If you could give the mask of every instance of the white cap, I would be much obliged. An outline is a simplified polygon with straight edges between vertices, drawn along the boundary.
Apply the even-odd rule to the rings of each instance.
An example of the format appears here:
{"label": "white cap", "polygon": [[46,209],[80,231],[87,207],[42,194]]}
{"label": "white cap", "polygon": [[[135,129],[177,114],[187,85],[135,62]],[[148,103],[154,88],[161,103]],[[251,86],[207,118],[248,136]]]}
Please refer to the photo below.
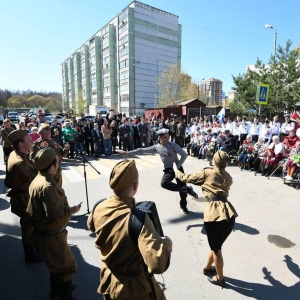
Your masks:
{"label": "white cap", "polygon": [[163,128],[161,129],[156,132],[158,136],[159,135],[168,134],[169,132],[169,130],[165,128]]}

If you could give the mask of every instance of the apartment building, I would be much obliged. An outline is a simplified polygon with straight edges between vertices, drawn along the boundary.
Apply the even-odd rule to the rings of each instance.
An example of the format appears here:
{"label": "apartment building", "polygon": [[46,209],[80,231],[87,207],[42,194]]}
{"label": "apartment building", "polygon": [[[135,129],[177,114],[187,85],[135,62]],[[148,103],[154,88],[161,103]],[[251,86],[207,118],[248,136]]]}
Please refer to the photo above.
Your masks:
{"label": "apartment building", "polygon": [[199,87],[200,93],[201,96],[206,100],[206,104],[209,106],[218,106],[222,104],[222,81],[218,79],[214,78],[210,78],[210,79],[201,82]]}
{"label": "apartment building", "polygon": [[83,44],[61,64],[62,76],[63,104],[65,111],[73,111],[77,113],[81,111],[88,112],[90,105],[103,106],[128,115],[143,114],[145,108],[155,108],[159,95],[157,80],[163,70],[174,64],[181,65],[181,26],[178,22],[178,16],[137,1],[133,1],[116,16]]}

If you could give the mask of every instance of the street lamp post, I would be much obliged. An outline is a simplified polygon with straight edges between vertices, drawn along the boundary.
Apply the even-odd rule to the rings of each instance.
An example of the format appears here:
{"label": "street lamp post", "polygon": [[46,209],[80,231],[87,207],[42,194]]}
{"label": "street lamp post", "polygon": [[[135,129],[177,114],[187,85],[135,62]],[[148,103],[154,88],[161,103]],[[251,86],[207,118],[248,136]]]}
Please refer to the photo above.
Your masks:
{"label": "street lamp post", "polygon": [[276,51],[277,39],[277,30],[270,25],[271,24],[267,24],[266,23],[265,28],[269,29],[273,29],[275,33],[274,36],[274,56],[276,55]]}

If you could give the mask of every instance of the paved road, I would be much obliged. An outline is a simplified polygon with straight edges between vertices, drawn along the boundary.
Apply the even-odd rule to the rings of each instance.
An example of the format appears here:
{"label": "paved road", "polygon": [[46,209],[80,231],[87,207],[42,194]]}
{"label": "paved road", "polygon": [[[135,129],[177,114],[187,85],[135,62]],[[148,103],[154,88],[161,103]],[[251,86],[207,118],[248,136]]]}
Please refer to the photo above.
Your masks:
{"label": "paved road", "polygon": [[[288,299],[300,299],[300,234],[300,222],[299,218],[300,204],[300,191],[283,184],[281,179],[273,177],[268,181],[265,177],[255,176],[251,172],[241,171],[236,167],[228,167],[234,181],[229,198],[239,213],[234,232],[230,235],[223,248],[225,263],[224,273],[228,286],[223,290],[219,287],[211,285],[202,272],[209,249],[203,225],[204,200],[199,186],[194,188],[201,196],[197,200],[191,197],[188,198],[189,215],[184,215],[179,208],[179,195],[160,188],[160,181],[162,174],[162,164],[158,156],[139,156],[136,161],[140,176],[140,186],[136,197],[136,201],[151,200],[156,202],[165,234],[171,237],[174,242],[170,269],[162,276],[157,276],[158,281],[164,283],[166,296],[168,300],[187,299]],[[1,299],[47,299],[49,288],[48,270],[45,265],[25,265],[20,238],[19,219],[11,213],[4,184],[5,166],[0,164],[0,279]],[[77,288],[74,293],[75,299],[103,299],[96,292],[99,281],[99,270],[100,262],[98,250],[94,246],[93,236],[86,228],[87,214],[71,221],[68,227],[69,235],[68,239],[78,263],[78,272],[74,278]],[[109,196],[111,192],[108,183],[110,170],[121,158],[117,155],[112,158],[90,162],[102,174],[100,175],[87,163],[86,172],[89,208],[99,199]],[[63,185],[71,205],[77,204],[80,200],[84,202],[81,213],[87,212],[87,203],[83,161],[63,160]],[[189,157],[184,166],[186,173],[191,173],[208,166],[207,162]]]}

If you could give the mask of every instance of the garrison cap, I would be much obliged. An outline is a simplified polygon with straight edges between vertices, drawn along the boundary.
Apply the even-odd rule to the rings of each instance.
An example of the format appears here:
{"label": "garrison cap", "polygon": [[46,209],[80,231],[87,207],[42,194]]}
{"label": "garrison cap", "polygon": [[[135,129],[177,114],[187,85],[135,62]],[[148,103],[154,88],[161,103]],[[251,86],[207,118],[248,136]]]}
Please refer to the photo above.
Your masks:
{"label": "garrison cap", "polygon": [[26,130],[22,129],[17,129],[19,130],[15,130],[10,133],[7,137],[10,143],[12,143],[12,144],[16,142],[21,139],[29,133]]}
{"label": "garrison cap", "polygon": [[214,154],[214,160],[217,164],[217,165],[221,167],[225,167],[227,165],[228,157],[227,153],[225,151],[219,150]]}
{"label": "garrison cap", "polygon": [[47,147],[48,148],[44,148],[38,151],[35,158],[35,166],[38,171],[46,169],[54,160],[57,156],[53,148]]}
{"label": "garrison cap", "polygon": [[113,190],[122,190],[128,187],[134,183],[138,177],[138,173],[135,162],[134,160],[124,160],[116,164],[111,173],[109,182],[110,186]]}
{"label": "garrison cap", "polygon": [[39,128],[39,132],[41,132],[43,130],[50,131],[50,125],[47,123],[42,123]]}

